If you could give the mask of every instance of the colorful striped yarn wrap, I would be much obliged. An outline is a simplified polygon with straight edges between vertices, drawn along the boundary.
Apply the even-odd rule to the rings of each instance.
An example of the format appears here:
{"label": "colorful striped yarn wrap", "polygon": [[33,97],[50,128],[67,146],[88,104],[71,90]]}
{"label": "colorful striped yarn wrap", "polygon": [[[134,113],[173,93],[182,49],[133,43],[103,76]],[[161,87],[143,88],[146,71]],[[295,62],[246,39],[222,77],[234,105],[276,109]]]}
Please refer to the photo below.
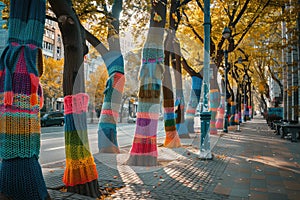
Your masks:
{"label": "colorful striped yarn wrap", "polygon": [[164,99],[163,105],[164,107],[164,126],[166,135],[164,143],[164,146],[170,148],[174,148],[179,147],[181,146],[180,139],[177,132],[176,127],[175,115],[174,110],[174,100],[172,99]]}
{"label": "colorful striped yarn wrap", "polygon": [[217,110],[216,120],[215,127],[218,129],[223,129],[223,124],[224,116],[225,108],[224,110],[225,99],[224,95],[221,95],[221,98],[219,106]]}
{"label": "colorful striped yarn wrap", "polygon": [[104,101],[102,108],[98,128],[98,147],[100,151],[107,151],[104,149],[112,147],[118,148],[116,124],[118,120],[118,115],[125,83],[124,68],[124,62],[122,54],[118,52],[113,51],[106,54],[103,58],[108,70],[109,78],[107,81],[106,86]]}
{"label": "colorful striped yarn wrap", "polygon": [[231,112],[230,121],[229,119],[230,126],[232,126],[236,125],[235,120],[236,109],[236,105],[234,101],[231,101]]}
{"label": "colorful striped yarn wrap", "polygon": [[31,199],[45,199],[49,198],[38,159],[40,151],[40,115],[39,111],[42,106],[43,101],[42,94],[42,89],[39,83],[39,75],[37,65],[38,50],[42,45],[42,40],[44,31],[45,13],[45,0],[11,0],[10,5],[9,28],[8,44],[2,53],[0,59],[0,157],[3,159],[0,171],[0,192],[16,200]]}
{"label": "colorful striped yarn wrap", "polygon": [[190,93],[190,98],[188,104],[188,106],[186,112],[186,118],[185,122],[189,133],[193,133],[195,132],[194,127],[194,119],[196,111],[196,109],[199,103],[200,99],[202,85],[202,81],[203,79],[196,76],[193,76],[191,77],[192,81],[192,89]]}
{"label": "colorful striped yarn wrap", "polygon": [[[180,138],[190,137],[189,136],[188,134],[189,132],[186,125],[184,117],[184,108],[185,103],[184,102],[184,97],[182,96],[180,96],[176,98],[175,105],[175,109],[176,127],[177,131]],[[179,93],[177,92],[176,92],[177,94]]]}
{"label": "colorful striped yarn wrap", "polygon": [[79,94],[64,96],[65,118],[65,135],[66,167],[63,178],[63,182],[64,182],[66,186],[73,186],[90,182],[97,179],[98,175],[95,162],[93,157],[90,151],[88,139],[87,129],[86,114],[88,107],[88,95],[84,93],[79,93]]}
{"label": "colorful striped yarn wrap", "polygon": [[139,79],[140,77],[139,101],[135,134],[133,143],[130,151],[130,155],[129,162],[134,165],[155,165],[158,154],[157,149],[157,129],[160,106],[160,93],[162,80],[163,68],[163,60],[164,52],[162,48],[162,43],[154,43],[147,41],[144,46],[142,60],[142,64]]}
{"label": "colorful striped yarn wrap", "polygon": [[220,94],[218,89],[211,89],[210,92],[210,109],[211,113],[210,128],[210,134],[217,134],[216,121],[217,110],[219,105],[220,98]]}

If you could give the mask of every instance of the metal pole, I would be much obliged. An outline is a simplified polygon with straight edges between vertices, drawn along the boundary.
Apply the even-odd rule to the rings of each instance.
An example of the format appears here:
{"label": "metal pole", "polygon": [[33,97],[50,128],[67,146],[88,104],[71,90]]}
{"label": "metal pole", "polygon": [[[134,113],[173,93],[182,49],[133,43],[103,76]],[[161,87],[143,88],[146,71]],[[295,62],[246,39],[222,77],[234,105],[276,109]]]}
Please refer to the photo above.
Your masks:
{"label": "metal pole", "polygon": [[228,50],[226,50],[228,49],[224,50],[225,66],[224,80],[225,82],[225,106],[224,110],[225,108],[224,115],[224,123],[223,132],[228,133],[228,102],[227,95],[228,97],[227,90],[227,84],[228,68]]}
{"label": "metal pole", "polygon": [[201,134],[200,149],[200,153],[199,158],[202,159],[211,159],[213,158],[211,153],[210,144],[210,129],[209,131],[210,125],[211,113],[209,110],[208,103],[208,99],[210,84],[209,70],[210,68],[210,14],[210,0],[204,0],[204,70],[203,85],[204,89],[202,90],[203,92],[203,106],[202,111],[200,115],[201,123]]}

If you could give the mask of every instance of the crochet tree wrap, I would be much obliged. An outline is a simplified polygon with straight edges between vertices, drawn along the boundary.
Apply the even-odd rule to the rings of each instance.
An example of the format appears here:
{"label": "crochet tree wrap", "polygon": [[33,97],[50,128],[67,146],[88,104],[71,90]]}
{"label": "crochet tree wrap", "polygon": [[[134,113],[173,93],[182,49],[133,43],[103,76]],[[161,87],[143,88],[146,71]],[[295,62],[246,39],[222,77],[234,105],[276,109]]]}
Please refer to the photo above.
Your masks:
{"label": "crochet tree wrap", "polygon": [[192,88],[190,94],[190,96],[186,112],[186,118],[185,122],[189,133],[194,133],[194,119],[196,111],[196,109],[199,103],[200,99],[202,83],[202,78],[200,78],[196,76],[193,76],[191,77],[192,81]]}
{"label": "crochet tree wrap", "polygon": [[182,90],[176,90],[176,95],[177,95],[175,103],[175,113],[176,123],[176,127],[179,137],[183,136],[188,134],[188,130],[186,124],[185,125],[184,114],[185,104]]}
{"label": "crochet tree wrap", "polygon": [[229,121],[230,126],[233,126],[237,124],[235,119],[236,109],[236,103],[233,101],[231,101],[231,115]]}
{"label": "crochet tree wrap", "polygon": [[172,99],[164,99],[163,105],[164,107],[164,124],[166,136],[164,143],[164,146],[171,148],[177,147],[181,146],[179,137],[176,129],[176,125],[174,109],[174,100]]}
{"label": "crochet tree wrap", "polygon": [[63,180],[66,186],[73,186],[90,182],[98,178],[98,175],[94,161],[94,159],[90,151],[87,134],[87,129],[86,114],[88,107],[89,96],[84,93],[80,93],[75,95],[69,95],[64,97],[65,117],[65,141],[66,163],[66,168],[64,173]]}
{"label": "crochet tree wrap", "polygon": [[216,121],[215,125],[217,129],[223,129],[224,112],[225,97],[224,95],[221,95],[220,102],[219,106],[217,110]]}
{"label": "crochet tree wrap", "polygon": [[39,162],[35,156],[31,158],[18,158],[3,160],[0,172],[0,192],[5,194],[6,196],[10,197],[15,200],[36,199],[47,200],[48,194],[43,177],[41,168]]}
{"label": "crochet tree wrap", "polygon": [[114,146],[118,147],[117,138],[117,134],[116,125],[123,92],[125,83],[124,68],[124,62],[123,57],[120,52],[108,52],[103,58],[108,70],[109,78],[106,85],[106,89],[104,92],[105,95],[100,118],[98,129],[98,148],[100,149],[108,147]]}
{"label": "crochet tree wrap", "polygon": [[44,31],[45,9],[45,1],[41,0],[36,1],[30,0],[26,1],[18,0],[13,0],[10,4],[9,33],[8,44],[1,55],[0,62],[0,144],[0,156],[4,159],[9,159],[18,157],[23,158],[29,158],[35,156],[39,157],[40,145],[40,119],[39,110],[42,105],[43,100],[42,95],[42,89],[39,83],[37,64],[38,47],[40,49],[42,42],[42,36]]}
{"label": "crochet tree wrap", "polygon": [[137,113],[137,118],[135,134],[133,144],[129,154],[132,156],[147,156],[156,157],[158,156],[157,149],[157,128],[159,115],[160,103],[160,93],[162,80],[163,68],[163,60],[164,54],[162,46],[162,43],[156,43],[147,41],[145,44],[143,51],[142,60],[142,64],[139,79],[140,77],[139,102]]}
{"label": "crochet tree wrap", "polygon": [[215,123],[216,125],[216,119],[217,111],[218,107],[219,99],[220,94],[218,89],[211,89],[210,92],[210,109],[211,113],[210,128],[210,134],[217,134],[217,129]]}
{"label": "crochet tree wrap", "polygon": [[42,106],[42,90],[39,81],[37,66],[38,49],[41,48],[44,29],[45,13],[45,0],[10,0],[9,32],[8,43],[0,58],[0,157],[3,159],[0,171],[0,192],[11,198],[16,200],[31,199],[48,199],[48,194],[40,166],[38,162],[38,158],[40,150],[40,118],[39,111]]}

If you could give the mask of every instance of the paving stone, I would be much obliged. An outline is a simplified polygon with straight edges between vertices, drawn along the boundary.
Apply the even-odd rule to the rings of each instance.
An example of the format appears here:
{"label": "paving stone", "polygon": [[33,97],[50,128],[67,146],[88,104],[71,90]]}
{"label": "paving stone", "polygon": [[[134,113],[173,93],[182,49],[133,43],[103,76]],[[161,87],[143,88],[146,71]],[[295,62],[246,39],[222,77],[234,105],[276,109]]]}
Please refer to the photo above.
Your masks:
{"label": "paving stone", "polygon": [[[109,187],[122,188],[111,196],[112,199],[136,199],[140,200],[145,199],[177,199],[192,199],[215,200],[228,199],[232,200],[237,199],[298,199],[300,194],[300,173],[298,173],[300,160],[300,146],[275,136],[273,130],[269,129],[265,121],[261,119],[255,119],[241,124],[241,132],[235,132],[231,131],[227,134],[224,134],[211,137],[212,151],[214,159],[210,161],[203,161],[198,158],[198,153],[199,149],[194,147],[195,138],[182,140],[183,148],[167,149],[163,147],[159,147],[159,160],[164,161],[164,164],[157,167],[141,167],[127,166],[125,162],[129,155],[128,148],[123,150],[121,154],[95,154],[95,160],[99,176],[99,184],[101,188]],[[52,199],[88,199],[88,197],[70,193],[63,193],[56,190],[49,190],[62,185],[61,180],[63,169],[50,172],[43,168],[45,175],[45,179]]]}

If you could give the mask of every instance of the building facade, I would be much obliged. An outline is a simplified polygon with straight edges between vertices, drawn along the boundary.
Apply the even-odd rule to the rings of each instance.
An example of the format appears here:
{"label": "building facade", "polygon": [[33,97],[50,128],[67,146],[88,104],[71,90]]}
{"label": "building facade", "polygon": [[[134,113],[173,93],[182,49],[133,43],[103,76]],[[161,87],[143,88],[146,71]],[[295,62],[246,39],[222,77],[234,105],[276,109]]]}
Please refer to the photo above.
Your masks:
{"label": "building facade", "polygon": [[[43,41],[43,53],[45,57],[49,57],[59,60],[63,58],[63,45],[62,38],[58,25],[58,23],[49,19],[46,19],[45,21],[45,25]],[[53,15],[54,16],[49,10],[47,13],[47,14],[51,16]]]}
{"label": "building facade", "polygon": [[4,3],[0,1],[0,54],[1,56],[2,52],[4,49],[6,45],[8,37],[8,30],[3,26],[8,22],[5,20],[3,20],[2,12],[5,7],[5,4]]}

